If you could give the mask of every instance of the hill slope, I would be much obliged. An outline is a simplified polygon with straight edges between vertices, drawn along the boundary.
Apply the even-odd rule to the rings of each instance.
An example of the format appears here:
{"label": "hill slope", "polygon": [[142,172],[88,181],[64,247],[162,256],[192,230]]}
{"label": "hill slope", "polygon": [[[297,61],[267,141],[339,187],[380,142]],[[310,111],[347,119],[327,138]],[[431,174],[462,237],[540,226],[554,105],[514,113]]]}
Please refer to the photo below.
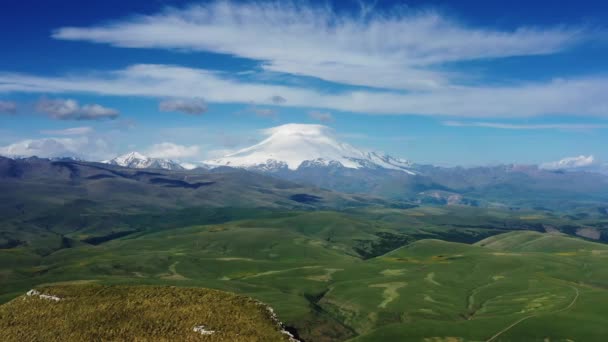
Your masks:
{"label": "hill slope", "polygon": [[0,329],[4,341],[69,341],[124,340],[152,341],[165,340],[196,341],[295,341],[282,327],[269,307],[250,298],[216,290],[171,287],[73,285],[65,285],[39,288],[41,295],[31,292],[0,307]]}
{"label": "hill slope", "polygon": [[[317,220],[309,213],[303,213],[302,224],[294,227],[292,218],[276,217],[276,228],[269,218],[170,229],[109,241],[99,246],[85,245],[64,249],[30,262],[19,253],[25,251],[21,247],[0,251],[0,265],[11,265],[0,269],[0,280],[5,299],[24,292],[36,285],[78,280],[93,283],[167,285],[214,288],[243,294],[270,304],[289,327],[293,327],[304,341],[345,341],[353,338],[357,341],[485,341],[499,333],[499,341],[560,341],[568,339],[576,341],[606,341],[605,327],[608,322],[604,314],[608,300],[608,273],[605,266],[608,256],[602,245],[570,237],[523,232],[504,234],[501,239],[540,241],[556,246],[545,245],[533,252],[513,252],[434,239],[419,240],[385,254],[369,258],[357,257],[350,246],[357,246],[373,229],[365,223],[356,228],[362,232],[338,235],[339,230],[333,226],[350,225],[349,218],[327,213]],[[559,250],[567,244],[580,245],[576,251]]]}
{"label": "hill slope", "polygon": [[586,241],[581,239],[570,237],[564,234],[556,233],[548,234],[528,231],[526,232],[510,232],[489,237],[476,243],[476,245],[496,250],[511,252],[536,252],[573,253],[579,251],[608,251],[608,245]]}
{"label": "hill slope", "polygon": [[240,216],[260,216],[274,210],[287,210],[334,209],[363,206],[387,202],[369,197],[342,194],[239,169],[221,168],[211,171],[200,170],[196,172],[157,170],[139,170],[104,164],[74,161],[54,161],[36,158],[14,160],[0,157],[0,249],[24,245],[37,246],[41,242],[41,253],[45,254],[60,247],[73,247],[72,240],[88,240],[94,244],[157,226],[159,222],[166,227],[179,226],[187,220],[189,224],[203,222],[224,222]]}

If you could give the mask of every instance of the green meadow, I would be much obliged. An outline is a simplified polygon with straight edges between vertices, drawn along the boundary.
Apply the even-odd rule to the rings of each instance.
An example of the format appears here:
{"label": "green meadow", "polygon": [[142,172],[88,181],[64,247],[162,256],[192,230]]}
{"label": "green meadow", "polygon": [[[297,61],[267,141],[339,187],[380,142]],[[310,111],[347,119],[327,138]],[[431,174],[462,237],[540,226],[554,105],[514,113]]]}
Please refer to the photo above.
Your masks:
{"label": "green meadow", "polygon": [[[198,219],[172,219],[184,226],[165,226],[165,222],[145,221],[149,228],[96,244],[78,243],[43,254],[36,249],[22,246],[0,250],[1,300],[7,302],[33,287],[67,284],[144,285],[168,285],[187,288],[210,288],[245,295],[274,307],[281,321],[303,341],[604,341],[608,336],[608,268],[608,245],[553,231],[530,231],[539,224],[553,227],[564,218],[485,209],[437,207],[390,209],[378,207],[339,211],[271,211],[252,214],[236,210],[208,224],[208,214]],[[77,242],[76,234],[64,236]]]}

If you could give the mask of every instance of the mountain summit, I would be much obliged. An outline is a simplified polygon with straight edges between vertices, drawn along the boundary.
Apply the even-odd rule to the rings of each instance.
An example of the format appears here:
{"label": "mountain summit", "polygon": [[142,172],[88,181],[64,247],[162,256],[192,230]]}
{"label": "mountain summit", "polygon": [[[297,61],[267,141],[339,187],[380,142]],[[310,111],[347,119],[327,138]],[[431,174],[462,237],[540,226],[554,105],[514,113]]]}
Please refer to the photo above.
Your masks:
{"label": "mountain summit", "polygon": [[345,168],[358,169],[364,168],[401,170],[407,173],[414,174],[408,169],[411,165],[408,161],[379,153],[363,151],[345,143],[339,142],[335,137],[332,129],[326,126],[313,124],[287,124],[263,130],[263,134],[269,136],[261,142],[253,146],[245,148],[221,158],[206,161],[205,164],[212,166],[226,166],[269,171],[281,169],[296,170],[301,167],[322,166],[340,166]]}
{"label": "mountain summit", "polygon": [[120,166],[132,168],[152,168],[156,169],[177,170],[182,170],[185,168],[178,163],[170,160],[165,159],[153,158],[146,156],[140,153],[134,151],[122,155],[110,160],[102,161],[103,163]]}

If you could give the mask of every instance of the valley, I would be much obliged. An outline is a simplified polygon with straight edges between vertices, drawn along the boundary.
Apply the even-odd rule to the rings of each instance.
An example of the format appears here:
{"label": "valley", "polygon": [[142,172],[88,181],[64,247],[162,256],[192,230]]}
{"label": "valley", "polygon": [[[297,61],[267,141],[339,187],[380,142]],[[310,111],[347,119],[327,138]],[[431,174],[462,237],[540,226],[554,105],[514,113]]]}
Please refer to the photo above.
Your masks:
{"label": "valley", "polygon": [[479,206],[456,203],[421,202],[415,197],[392,197],[338,192],[254,171],[221,167],[210,170],[189,170],[137,169],[82,161],[31,159],[1,159],[0,193],[2,217],[0,233],[0,301],[9,305],[29,290],[60,286],[175,286],[180,289],[214,289],[246,296],[271,306],[285,326],[299,341],[497,341],[548,340],[601,341],[605,324],[603,303],[608,299],[608,273],[603,269],[608,257],[608,215],[599,201],[580,202],[558,209],[545,202],[543,207]]}
{"label": "valley", "polygon": [[[137,231],[92,244],[79,239],[81,232],[65,232],[62,237],[74,242],[70,245],[42,253],[31,246],[40,246],[35,239],[16,247],[0,249],[2,289],[1,300],[7,301],[31,288],[56,284],[83,283],[113,285],[169,285],[187,288],[198,287],[218,289],[252,297],[273,307],[285,325],[303,341],[375,341],[386,340],[439,341],[450,340],[475,341],[497,340],[506,341],[535,340],[595,340],[605,324],[601,303],[608,299],[608,275],[603,266],[608,260],[608,246],[557,232],[529,231],[544,224],[557,227],[557,218],[530,212],[521,220],[522,214],[462,207],[417,207],[401,209],[376,206],[356,209],[299,211],[279,209],[260,211],[241,209],[184,209],[159,215],[152,213],[122,219],[131,227],[141,226]],[[572,328],[578,324],[585,324],[586,330]]]}

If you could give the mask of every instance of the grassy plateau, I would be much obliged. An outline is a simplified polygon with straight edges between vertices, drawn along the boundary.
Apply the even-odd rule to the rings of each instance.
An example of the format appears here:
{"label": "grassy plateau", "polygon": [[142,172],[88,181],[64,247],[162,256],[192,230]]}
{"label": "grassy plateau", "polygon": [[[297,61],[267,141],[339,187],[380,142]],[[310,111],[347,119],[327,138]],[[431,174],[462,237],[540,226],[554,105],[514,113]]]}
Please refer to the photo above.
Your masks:
{"label": "grassy plateau", "polygon": [[[6,302],[34,287],[78,282],[90,285],[168,285],[189,288],[213,288],[249,296],[273,307],[282,321],[303,341],[600,341],[607,339],[608,304],[608,246],[555,231],[543,232],[515,229],[513,214],[498,212],[466,218],[467,208],[418,207],[409,209],[372,208],[350,211],[272,212],[247,218],[245,213],[232,214],[237,218],[223,223],[189,224],[182,227],[157,227],[114,238],[95,245],[81,242],[40,255],[32,248],[22,246],[0,250],[1,299]],[[3,317],[24,305],[18,299],[2,306]],[[552,217],[535,218],[551,225]],[[55,293],[61,294],[63,287],[51,287]],[[76,235],[65,234],[66,238],[77,241]],[[445,226],[444,219],[457,225]]]}

